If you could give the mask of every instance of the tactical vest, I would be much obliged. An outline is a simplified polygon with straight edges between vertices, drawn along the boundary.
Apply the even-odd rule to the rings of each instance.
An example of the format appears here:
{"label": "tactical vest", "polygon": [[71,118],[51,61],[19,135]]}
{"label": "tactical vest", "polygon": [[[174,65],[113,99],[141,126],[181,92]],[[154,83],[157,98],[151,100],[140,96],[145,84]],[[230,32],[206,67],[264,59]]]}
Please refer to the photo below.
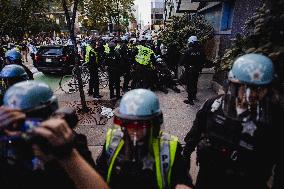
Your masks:
{"label": "tactical vest", "polygon": [[245,168],[248,161],[249,162],[255,158],[256,142],[256,137],[255,135],[258,129],[256,125],[252,120],[242,121],[234,120],[225,116],[223,112],[222,105],[223,101],[221,96],[213,102],[209,111],[207,115],[206,126],[206,131],[202,139],[199,143],[197,147],[197,155],[199,160],[201,164],[204,162],[210,164],[210,161],[219,161],[224,166],[226,162],[231,164],[234,163],[238,164],[240,169],[243,164]]}
{"label": "tactical vest", "polygon": [[155,53],[150,49],[141,45],[138,45],[137,47],[138,49],[138,53],[135,58],[135,59],[139,64],[143,65],[147,66],[145,65],[150,65],[152,68],[151,59],[151,55]]}
{"label": "tactical vest", "polygon": [[[166,188],[170,188],[171,173],[174,161],[178,142],[178,138],[172,135],[165,133],[161,132],[161,136],[158,138],[153,138],[153,142],[152,145],[154,153],[155,166],[156,170],[156,176],[158,187],[160,189]],[[113,166],[116,159],[118,155],[124,144],[123,133],[119,127],[114,129],[109,129],[107,132],[105,150],[109,156],[108,163],[108,169],[106,181],[109,185]]]}
{"label": "tactical vest", "polygon": [[94,52],[96,55],[96,61],[95,61],[97,64],[97,54],[94,50],[90,45],[87,45],[86,47],[85,62],[88,63],[90,58],[90,52]]}

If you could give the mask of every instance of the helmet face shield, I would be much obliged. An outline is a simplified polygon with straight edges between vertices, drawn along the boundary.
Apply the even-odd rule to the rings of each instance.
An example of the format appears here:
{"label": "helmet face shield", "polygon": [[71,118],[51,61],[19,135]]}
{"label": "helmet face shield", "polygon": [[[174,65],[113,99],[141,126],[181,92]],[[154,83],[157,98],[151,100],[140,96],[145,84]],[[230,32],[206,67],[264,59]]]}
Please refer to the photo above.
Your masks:
{"label": "helmet face shield", "polygon": [[150,120],[133,120],[121,119],[116,116],[114,118],[114,125],[119,126],[120,126],[125,135],[129,138],[133,146],[139,145],[143,145],[143,144],[148,142],[148,140],[152,138],[152,130],[153,126]]}
{"label": "helmet face shield", "polygon": [[224,113],[229,117],[237,119],[242,119],[241,115],[245,112],[250,112],[250,114],[258,114],[261,102],[264,98],[268,92],[268,88],[265,86],[249,85],[231,82],[228,89],[223,106]]}

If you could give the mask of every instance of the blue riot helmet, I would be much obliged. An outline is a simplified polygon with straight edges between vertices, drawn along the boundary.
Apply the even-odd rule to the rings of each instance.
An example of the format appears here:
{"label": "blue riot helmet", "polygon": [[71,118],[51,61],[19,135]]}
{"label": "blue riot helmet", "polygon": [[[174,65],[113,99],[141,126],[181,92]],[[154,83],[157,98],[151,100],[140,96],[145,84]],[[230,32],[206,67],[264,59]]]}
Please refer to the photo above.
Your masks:
{"label": "blue riot helmet", "polygon": [[144,89],[135,89],[126,93],[123,97],[120,103],[119,108],[116,115],[121,118],[125,119],[134,120],[148,120],[161,114],[161,112],[158,98],[157,97],[152,91]]}
{"label": "blue riot helmet", "polygon": [[[130,149],[147,149],[153,137],[158,137],[160,132],[160,128],[163,122],[163,117],[162,112],[160,108],[158,97],[152,91],[144,89],[135,89],[125,93],[115,114],[114,121],[114,125],[120,127],[124,134],[125,140],[127,140],[130,145]],[[134,150],[132,155],[135,156],[138,152]]]}
{"label": "blue riot helmet", "polygon": [[0,73],[0,77],[2,81],[2,88],[6,90],[6,89],[14,84],[19,82],[28,80],[29,79],[28,75],[22,66],[14,64],[9,64],[11,65],[6,65],[1,71]]}
{"label": "blue riot helmet", "polygon": [[193,43],[198,42],[197,36],[190,36],[188,39],[187,43],[189,44]]}
{"label": "blue riot helmet", "polygon": [[261,119],[264,113],[260,111],[265,111],[267,107],[264,107],[266,103],[264,103],[266,97],[269,91],[270,87],[269,87],[273,80],[274,76],[274,67],[272,62],[269,58],[265,56],[260,54],[251,53],[238,57],[234,62],[232,68],[229,72],[228,77],[229,82],[228,87],[226,94],[225,102],[223,105],[224,112],[227,116],[238,119],[243,119],[242,116],[250,114],[255,119]]}
{"label": "blue riot helmet", "polygon": [[12,49],[10,50],[5,53],[5,57],[7,62],[7,64],[13,63],[17,63],[21,62],[21,57],[22,59],[21,53],[15,49]]}
{"label": "blue riot helmet", "polygon": [[274,69],[272,61],[267,57],[263,55],[259,54],[251,53],[242,56],[236,59],[230,72],[229,73],[229,80],[233,82],[246,83],[244,84],[253,85],[265,85],[271,83],[273,79],[274,75]]}
{"label": "blue riot helmet", "polygon": [[20,82],[10,87],[6,92],[3,99],[3,105],[10,108],[19,109],[26,113],[27,117],[46,119],[47,118],[58,109],[58,101],[56,95],[55,97],[52,90],[46,83],[31,80],[27,81]]}

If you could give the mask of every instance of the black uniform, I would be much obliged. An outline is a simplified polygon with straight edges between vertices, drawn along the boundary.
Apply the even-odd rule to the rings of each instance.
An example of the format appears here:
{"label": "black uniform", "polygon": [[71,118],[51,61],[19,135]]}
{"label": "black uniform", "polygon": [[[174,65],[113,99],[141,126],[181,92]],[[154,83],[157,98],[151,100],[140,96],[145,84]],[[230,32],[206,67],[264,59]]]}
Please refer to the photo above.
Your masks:
{"label": "black uniform", "polygon": [[[272,167],[280,156],[281,145],[279,128],[283,126],[283,110],[279,105],[273,104],[267,99],[263,102],[267,107],[260,110],[265,113],[262,120],[258,121],[249,118],[245,121],[238,121],[225,116],[222,108],[223,100],[223,96],[218,96],[207,101],[197,114],[193,126],[185,138],[186,145],[183,154],[189,163],[190,155],[197,146],[197,161],[200,167],[196,183],[196,189],[219,188],[223,189],[246,188],[255,188],[259,189],[266,188],[266,183],[271,175]],[[266,112],[262,111],[266,109]]]}
{"label": "black uniform", "polygon": [[122,44],[119,51],[121,59],[120,58],[120,62],[122,70],[123,80],[124,78],[123,87],[123,91],[128,91],[129,86],[128,86],[131,79],[131,73],[130,75],[131,67],[131,53],[129,49],[128,48],[126,43],[122,43]]}
{"label": "black uniform", "polygon": [[[115,98],[113,97],[120,98],[120,77],[121,73],[120,58],[118,51],[115,51],[111,46],[110,51],[106,56],[106,64],[108,67],[109,82],[110,98]],[[115,89],[115,93],[114,95],[114,91]]]}
{"label": "black uniform", "polygon": [[167,57],[165,59],[168,66],[170,70],[174,71],[174,72],[177,77],[178,67],[178,62],[177,57],[179,57],[179,53],[177,49],[178,49],[176,45],[172,45],[168,47],[167,52]]}
{"label": "black uniform", "polygon": [[[64,169],[61,167],[57,161],[50,161],[45,164],[45,170],[37,170],[31,171],[33,170],[26,169],[22,163],[18,163],[13,165],[9,164],[7,159],[0,157],[0,188],[3,189],[52,189],[50,188],[57,189],[75,189],[75,185]],[[90,152],[87,145],[87,141],[85,136],[80,134],[76,134],[75,136],[74,146],[82,156],[90,165],[94,167],[94,161]]]}
{"label": "black uniform", "polygon": [[199,44],[197,43],[193,43],[195,44],[190,44],[189,48],[185,50],[185,51],[182,57],[181,56],[180,64],[185,66],[185,73],[188,96],[188,100],[192,102],[195,98],[196,100],[197,86],[199,74],[201,72],[203,65],[205,61],[205,56]]}
{"label": "black uniform", "polygon": [[90,74],[89,87],[89,92],[88,90],[89,95],[92,95],[92,93],[94,98],[101,96],[99,94],[99,80],[98,71],[99,67],[98,60],[98,54],[96,52],[92,51],[90,51],[89,55],[89,59],[88,66]]}
{"label": "black uniform", "polygon": [[[109,185],[113,189],[154,189],[158,189],[157,184],[155,165],[154,164],[148,168],[144,168],[142,162],[135,162],[128,160],[127,162],[124,153],[119,153],[114,163]],[[182,158],[181,153],[182,147],[178,144],[174,163],[172,169],[171,188],[175,188],[176,184],[182,184],[192,186],[191,178],[189,178],[185,168],[185,163]],[[105,150],[102,153],[99,157],[96,162],[96,169],[101,175],[105,179],[107,178],[108,166],[108,156]],[[125,151],[123,147],[121,152]],[[105,144],[104,146],[104,150],[105,148]]]}

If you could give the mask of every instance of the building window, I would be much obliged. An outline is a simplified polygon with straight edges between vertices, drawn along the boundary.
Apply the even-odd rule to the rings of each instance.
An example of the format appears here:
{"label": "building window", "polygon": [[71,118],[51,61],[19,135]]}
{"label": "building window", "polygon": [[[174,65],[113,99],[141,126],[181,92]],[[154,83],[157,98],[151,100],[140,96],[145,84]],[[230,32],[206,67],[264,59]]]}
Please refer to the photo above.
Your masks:
{"label": "building window", "polygon": [[221,24],[221,29],[220,27],[221,31],[223,31],[230,30],[232,26],[233,15],[234,3],[235,2],[224,2],[223,5],[222,13]]}
{"label": "building window", "polygon": [[163,14],[155,14],[155,19],[163,19]]}

